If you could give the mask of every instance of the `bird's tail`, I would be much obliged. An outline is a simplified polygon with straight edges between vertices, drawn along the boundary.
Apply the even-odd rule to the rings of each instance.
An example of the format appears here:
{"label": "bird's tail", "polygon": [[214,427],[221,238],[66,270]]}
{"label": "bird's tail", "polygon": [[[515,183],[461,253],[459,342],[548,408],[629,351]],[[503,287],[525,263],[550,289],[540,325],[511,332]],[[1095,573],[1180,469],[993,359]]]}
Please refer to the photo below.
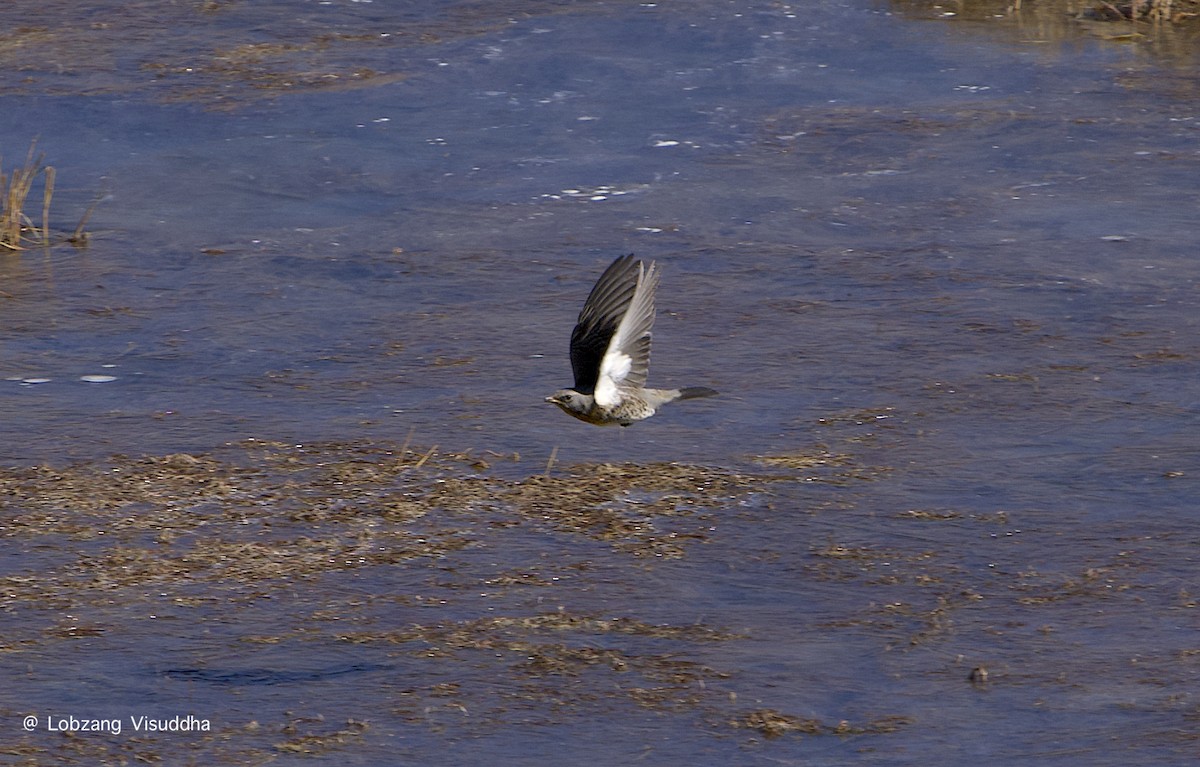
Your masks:
{"label": "bird's tail", "polygon": [[716,396],[720,393],[710,388],[704,387],[686,387],[679,390],[678,400],[683,400],[706,397]]}

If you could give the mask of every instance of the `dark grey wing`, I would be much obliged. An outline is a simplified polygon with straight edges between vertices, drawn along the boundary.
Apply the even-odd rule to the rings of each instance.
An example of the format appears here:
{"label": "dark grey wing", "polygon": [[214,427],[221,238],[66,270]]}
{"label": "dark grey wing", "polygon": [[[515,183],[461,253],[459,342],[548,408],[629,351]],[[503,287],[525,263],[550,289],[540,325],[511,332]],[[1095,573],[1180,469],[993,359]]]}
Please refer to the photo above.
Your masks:
{"label": "dark grey wing", "polygon": [[591,291],[580,313],[570,341],[570,358],[575,381],[574,390],[584,394],[594,393],[602,361],[610,343],[630,305],[636,291],[641,270],[640,262],[631,254],[617,258],[603,273]]}

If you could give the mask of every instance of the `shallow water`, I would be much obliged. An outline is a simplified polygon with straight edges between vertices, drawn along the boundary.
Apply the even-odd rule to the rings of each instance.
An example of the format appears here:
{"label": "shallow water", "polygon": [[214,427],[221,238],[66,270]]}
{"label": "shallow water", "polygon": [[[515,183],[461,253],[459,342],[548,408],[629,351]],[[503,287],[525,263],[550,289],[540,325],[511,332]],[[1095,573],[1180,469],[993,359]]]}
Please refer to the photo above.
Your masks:
{"label": "shallow water", "polygon": [[[1192,764],[1198,747],[1196,573],[1199,384],[1197,331],[1200,79],[1181,32],[1131,42],[1092,24],[964,13],[956,21],[914,4],[585,4],[205,3],[148,3],[93,6],[11,3],[0,12],[0,139],[6,170],[34,138],[58,173],[53,222],[68,233],[96,194],[89,247],[27,252],[1,262],[4,535],[0,751],[17,763],[107,763],[140,757],[214,764],[413,762],[523,764],[553,752],[557,763],[783,763]],[[630,429],[590,429],[541,402],[570,379],[566,338],[588,288],[611,258],[630,250],[664,265],[651,384],[713,386],[721,398],[681,403]],[[44,731],[46,715],[208,718],[212,733],[62,735]]]}

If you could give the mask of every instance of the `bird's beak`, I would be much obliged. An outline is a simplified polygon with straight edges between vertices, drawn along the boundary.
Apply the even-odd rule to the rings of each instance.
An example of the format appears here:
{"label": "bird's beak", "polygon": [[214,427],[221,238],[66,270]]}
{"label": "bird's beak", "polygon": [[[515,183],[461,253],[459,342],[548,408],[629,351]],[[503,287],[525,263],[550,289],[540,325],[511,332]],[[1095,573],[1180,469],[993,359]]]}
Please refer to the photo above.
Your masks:
{"label": "bird's beak", "polygon": [[552,396],[548,396],[544,398],[544,401],[550,403],[554,404],[558,402],[557,401],[556,397]]}

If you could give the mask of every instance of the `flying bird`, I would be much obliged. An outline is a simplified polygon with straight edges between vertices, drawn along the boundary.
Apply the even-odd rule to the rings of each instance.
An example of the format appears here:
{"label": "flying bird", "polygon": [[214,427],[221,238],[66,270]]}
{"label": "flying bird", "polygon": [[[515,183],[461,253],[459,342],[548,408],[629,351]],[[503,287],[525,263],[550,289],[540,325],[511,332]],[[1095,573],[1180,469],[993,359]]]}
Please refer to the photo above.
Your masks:
{"label": "flying bird", "polygon": [[661,277],[653,260],[647,265],[630,254],[616,259],[602,274],[586,300],[571,336],[570,357],[575,384],[573,389],[563,389],[546,398],[569,415],[595,425],[628,425],[651,416],[662,406],[673,401],[718,395],[715,390],[703,386],[678,389],[645,389],[649,363],[652,326],[655,318],[654,295]]}

